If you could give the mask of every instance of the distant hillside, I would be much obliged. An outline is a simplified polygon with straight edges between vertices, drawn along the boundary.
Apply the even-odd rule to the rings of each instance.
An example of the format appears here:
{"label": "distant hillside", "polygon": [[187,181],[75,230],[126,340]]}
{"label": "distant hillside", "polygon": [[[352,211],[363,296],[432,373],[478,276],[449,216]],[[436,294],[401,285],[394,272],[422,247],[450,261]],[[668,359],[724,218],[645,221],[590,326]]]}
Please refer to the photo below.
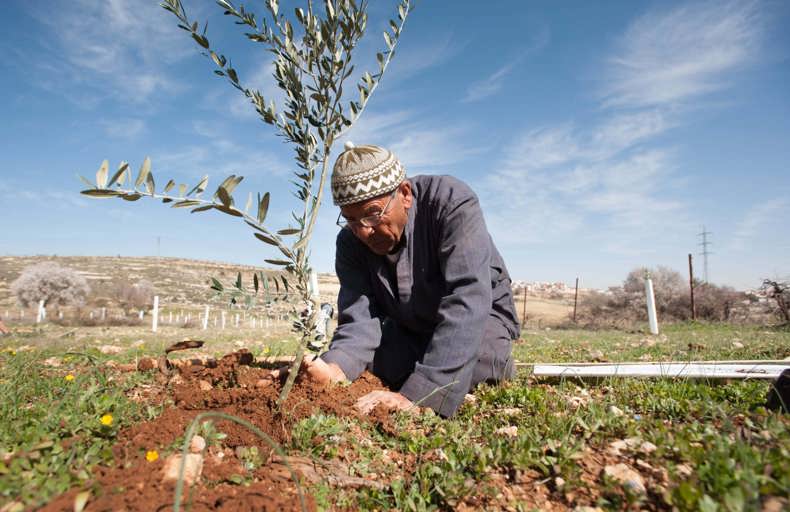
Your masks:
{"label": "distant hillside", "polygon": [[[162,301],[172,304],[195,305],[205,304],[215,295],[210,289],[210,280],[213,276],[226,285],[231,285],[240,271],[246,286],[251,286],[253,272],[262,272],[272,277],[281,274],[277,270],[260,267],[177,258],[138,257],[65,256],[0,256],[0,306],[13,306],[15,301],[10,292],[10,285],[25,267],[45,261],[52,261],[75,270],[85,276],[92,288],[92,301],[111,296],[112,288],[124,282],[134,283],[144,280],[151,281]],[[318,277],[322,300],[336,301],[338,287],[336,278],[332,274],[322,275]]]}

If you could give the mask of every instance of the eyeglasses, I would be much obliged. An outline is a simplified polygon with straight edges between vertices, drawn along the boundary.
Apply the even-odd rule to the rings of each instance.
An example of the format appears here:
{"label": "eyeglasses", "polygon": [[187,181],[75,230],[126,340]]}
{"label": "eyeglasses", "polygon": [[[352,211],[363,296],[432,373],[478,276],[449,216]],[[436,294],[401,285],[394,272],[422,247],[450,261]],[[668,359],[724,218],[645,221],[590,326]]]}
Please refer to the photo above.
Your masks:
{"label": "eyeglasses", "polygon": [[396,188],[390,196],[388,201],[381,212],[363,217],[358,220],[347,220],[342,217],[342,212],[340,213],[336,222],[339,227],[344,228],[352,229],[360,226],[372,228],[380,224],[392,201],[400,188]]}

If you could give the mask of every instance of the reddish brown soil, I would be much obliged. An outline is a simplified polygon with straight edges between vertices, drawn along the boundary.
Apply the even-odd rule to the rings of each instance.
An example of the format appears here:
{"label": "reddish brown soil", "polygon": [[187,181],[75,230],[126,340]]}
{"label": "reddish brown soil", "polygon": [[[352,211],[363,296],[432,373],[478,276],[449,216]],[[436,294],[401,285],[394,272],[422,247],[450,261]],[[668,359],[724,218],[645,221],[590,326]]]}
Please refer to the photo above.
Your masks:
{"label": "reddish brown soil", "polygon": [[[198,414],[209,411],[223,412],[245,419],[283,446],[289,444],[292,425],[318,411],[339,416],[360,417],[352,405],[357,399],[370,391],[383,388],[381,381],[367,373],[349,386],[338,386],[328,389],[313,382],[298,378],[284,407],[279,411],[275,405],[280,389],[280,383],[262,387],[255,385],[271,374],[269,370],[250,366],[252,358],[244,351],[223,357],[214,367],[186,366],[176,368],[166,387],[166,393],[176,405],[167,408],[153,421],[140,423],[120,432],[113,450],[115,457],[114,465],[96,470],[86,511],[152,511],[172,509],[175,485],[161,481],[165,455],[180,450],[187,427]],[[202,476],[188,495],[192,511],[217,510],[249,511],[302,510],[296,486],[288,469],[272,457],[272,450],[256,435],[237,423],[215,418],[216,429],[228,436],[218,444],[205,449]],[[61,495],[40,510],[49,511],[73,511],[75,497],[87,488],[78,488]],[[257,446],[263,465],[251,472],[244,470],[237,448]],[[369,420],[377,423],[384,431],[392,431],[389,414],[375,410]],[[148,450],[157,450],[161,455],[160,459],[149,463],[145,457]],[[305,509],[315,510],[314,499],[304,494]],[[243,486],[230,481],[241,477],[245,479]]]}

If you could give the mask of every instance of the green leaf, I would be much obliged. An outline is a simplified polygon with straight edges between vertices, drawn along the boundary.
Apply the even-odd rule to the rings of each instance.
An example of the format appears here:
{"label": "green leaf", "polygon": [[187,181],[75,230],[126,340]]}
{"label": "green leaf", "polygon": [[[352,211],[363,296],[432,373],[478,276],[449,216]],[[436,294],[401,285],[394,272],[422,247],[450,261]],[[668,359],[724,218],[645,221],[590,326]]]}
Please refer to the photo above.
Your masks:
{"label": "green leaf", "polygon": [[200,201],[192,200],[185,200],[174,203],[172,206],[174,208],[182,208],[200,205],[201,203]]}
{"label": "green leaf", "polygon": [[149,194],[153,195],[155,192],[155,184],[153,175],[149,172],[146,178],[146,188],[149,193]]}
{"label": "green leaf", "polygon": [[129,165],[127,162],[122,162],[119,166],[118,170],[115,173],[111,178],[107,184],[107,187],[110,187],[117,182],[122,185],[126,179],[126,175]]}
{"label": "green leaf", "polygon": [[291,265],[293,263],[291,261],[275,259],[265,259],[264,261],[270,264],[276,265],[283,266]]}
{"label": "green leaf", "polygon": [[257,219],[259,224],[263,224],[266,217],[269,205],[270,195],[267,191],[262,198],[263,199],[259,198]]}
{"label": "green leaf", "polygon": [[286,292],[286,294],[289,290],[289,285],[287,280],[285,276],[281,274],[281,278],[285,288]]}
{"label": "green leaf", "polygon": [[249,192],[248,197],[244,210],[245,213],[248,213],[252,205],[253,198],[252,193],[253,192]]}
{"label": "green leaf", "polygon": [[217,279],[212,277],[211,279],[212,283],[211,288],[219,292],[221,292],[224,290],[223,286]]}
{"label": "green leaf", "polygon": [[243,217],[243,213],[231,207],[220,205],[214,205],[215,209],[224,213],[237,217]]}
{"label": "green leaf", "polygon": [[266,243],[272,245],[277,246],[279,245],[277,241],[276,240],[261,233],[254,233],[254,236],[260,240]]}
{"label": "green leaf", "polygon": [[237,275],[235,286],[237,289],[242,290],[242,276],[240,272]]}
{"label": "green leaf", "polygon": [[[191,195],[196,192],[199,196],[206,188],[208,183],[208,175],[205,175],[198,184],[191,189],[187,195]],[[182,191],[181,195],[184,196],[184,194]]]}
{"label": "green leaf", "polygon": [[175,185],[175,184],[174,180],[170,179],[164,188],[164,192],[166,193],[170,191]]}
{"label": "green leaf", "polygon": [[94,197],[103,198],[113,197],[118,196],[122,196],[123,193],[115,190],[103,189],[97,189],[93,188],[79,192],[82,194]]}
{"label": "green leaf", "polygon": [[209,210],[214,208],[214,205],[205,205],[193,209],[192,208],[191,213],[195,213]]}
{"label": "green leaf", "polygon": [[233,203],[233,201],[230,195],[226,189],[222,185],[216,190],[216,195],[219,199],[223,206],[228,207]]}
{"label": "green leaf", "polygon": [[150,172],[151,164],[150,158],[146,157],[141,167],[137,178],[135,184],[135,189],[141,185],[146,181],[147,177]]}
{"label": "green leaf", "polygon": [[292,250],[296,251],[304,247],[309,240],[310,239],[306,237],[300,239],[293,245]]}
{"label": "green leaf", "polygon": [[209,47],[209,42],[207,38],[199,34],[193,32],[192,36],[195,41],[201,46],[206,49],[210,48]]}
{"label": "green leaf", "polygon": [[179,197],[185,197],[186,185],[184,184],[180,184],[179,187]]}
{"label": "green leaf", "polygon": [[277,231],[277,234],[282,236],[286,236],[300,233],[301,231],[300,229],[294,228],[288,228]]}
{"label": "green leaf", "polygon": [[135,201],[139,200],[142,196],[141,194],[137,193],[128,193],[120,196],[123,200],[129,201]]}
{"label": "green leaf", "polygon": [[96,174],[96,186],[101,189],[106,188],[107,182],[108,173],[108,169],[109,165],[108,160],[104,160]]}
{"label": "green leaf", "polygon": [[329,20],[331,20],[335,18],[335,11],[332,0],[327,0],[325,1],[327,16]]}
{"label": "green leaf", "polygon": [[383,32],[383,36],[387,45],[389,49],[392,49],[393,46],[393,42],[389,33],[387,32]]}
{"label": "green leaf", "polygon": [[257,273],[254,273],[253,276],[253,287],[256,294],[258,293],[259,287],[259,281]]}

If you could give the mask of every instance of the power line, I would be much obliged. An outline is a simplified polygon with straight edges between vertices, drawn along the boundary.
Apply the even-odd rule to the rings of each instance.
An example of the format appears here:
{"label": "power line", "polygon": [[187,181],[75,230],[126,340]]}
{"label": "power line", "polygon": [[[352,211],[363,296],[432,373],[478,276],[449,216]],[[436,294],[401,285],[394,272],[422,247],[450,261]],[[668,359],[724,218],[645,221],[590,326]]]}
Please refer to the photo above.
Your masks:
{"label": "power line", "polygon": [[705,283],[709,283],[709,275],[708,256],[715,253],[708,251],[708,246],[713,244],[708,240],[708,236],[713,234],[707,231],[704,225],[702,227],[702,232],[697,235],[702,237],[702,241],[698,245],[702,246],[702,252],[698,254],[703,255],[704,261],[704,277]]}

